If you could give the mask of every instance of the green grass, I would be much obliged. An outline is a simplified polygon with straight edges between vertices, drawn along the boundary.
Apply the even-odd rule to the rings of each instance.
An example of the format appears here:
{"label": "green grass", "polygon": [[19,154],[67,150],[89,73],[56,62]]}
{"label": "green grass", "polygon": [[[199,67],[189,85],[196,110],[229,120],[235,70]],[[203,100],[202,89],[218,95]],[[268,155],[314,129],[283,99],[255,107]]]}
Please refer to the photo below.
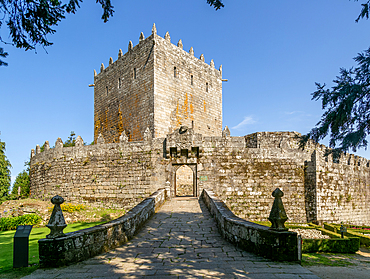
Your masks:
{"label": "green grass", "polygon": [[355,264],[347,260],[352,258],[348,255],[337,254],[331,253],[303,253],[302,256],[302,263],[301,261],[302,266],[324,265],[325,266],[346,266],[355,265]]}
{"label": "green grass", "polygon": [[[38,228],[33,228],[29,237],[29,267],[16,269],[13,269],[13,238],[16,230],[6,231],[0,231],[0,278],[19,278],[28,274],[32,272],[37,268],[39,260],[38,245],[38,240],[46,237],[46,236],[51,231],[45,227]],[[93,223],[77,223],[69,224],[64,230],[65,233],[71,232],[82,229],[88,228],[103,223],[101,222],[97,222]]]}

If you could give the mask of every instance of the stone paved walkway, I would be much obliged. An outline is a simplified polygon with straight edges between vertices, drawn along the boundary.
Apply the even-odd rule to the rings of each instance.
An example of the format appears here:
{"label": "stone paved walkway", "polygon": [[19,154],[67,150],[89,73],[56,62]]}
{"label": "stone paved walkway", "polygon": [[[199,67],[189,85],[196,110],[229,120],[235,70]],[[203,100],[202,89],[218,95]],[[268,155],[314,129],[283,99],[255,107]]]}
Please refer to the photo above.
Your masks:
{"label": "stone paved walkway", "polygon": [[176,198],[169,202],[166,202],[156,215],[149,221],[134,239],[118,248],[102,255],[71,266],[55,269],[40,269],[25,278],[29,279],[42,278],[139,278],[147,276],[153,278],[281,278],[287,279],[292,278],[319,278],[311,272],[297,264],[273,262],[244,251],[237,248],[226,241],[219,234],[215,223],[203,202],[195,198]]}

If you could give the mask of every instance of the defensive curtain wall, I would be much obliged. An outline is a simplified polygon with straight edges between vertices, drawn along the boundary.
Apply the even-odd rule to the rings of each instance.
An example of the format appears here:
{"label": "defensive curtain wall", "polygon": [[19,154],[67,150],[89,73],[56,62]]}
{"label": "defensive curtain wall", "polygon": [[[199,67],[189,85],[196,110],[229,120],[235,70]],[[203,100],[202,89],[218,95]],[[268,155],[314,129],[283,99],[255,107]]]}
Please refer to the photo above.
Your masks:
{"label": "defensive curtain wall", "polygon": [[129,141],[123,132],[118,143],[104,143],[103,136],[98,137],[96,145],[84,146],[82,140],[79,136],[74,147],[63,147],[62,141],[58,139],[53,149],[46,143],[44,152],[40,152],[39,146],[31,154],[30,174],[31,182],[31,194],[33,198],[49,199],[57,194],[65,198],[66,202],[84,203],[94,206],[117,207],[130,209],[159,189],[169,185],[173,196],[182,194],[176,185],[177,175],[181,175],[180,168],[186,168],[192,174],[193,182],[185,192],[198,197],[203,189],[212,190],[238,216],[251,221],[267,219],[273,199],[270,194],[278,187],[284,192],[283,202],[290,222],[322,221],[347,222],[355,224],[370,224],[370,191],[369,160],[349,154],[342,154],[339,160],[333,161],[332,156],[324,157],[326,146],[310,143],[304,150],[298,149],[297,132],[266,132],[256,133],[242,137],[231,137],[227,127],[220,137],[202,136],[190,128],[182,127],[164,138],[152,138],[152,134],[148,129],[142,141]]}

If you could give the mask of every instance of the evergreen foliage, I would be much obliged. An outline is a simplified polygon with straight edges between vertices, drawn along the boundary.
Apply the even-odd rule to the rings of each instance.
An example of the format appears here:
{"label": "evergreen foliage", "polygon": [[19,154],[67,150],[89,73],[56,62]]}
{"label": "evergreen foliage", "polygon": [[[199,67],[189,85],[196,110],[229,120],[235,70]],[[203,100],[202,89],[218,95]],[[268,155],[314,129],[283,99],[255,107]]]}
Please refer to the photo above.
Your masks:
{"label": "evergreen foliage", "polygon": [[339,156],[340,152],[345,152],[349,150],[355,151],[359,148],[366,148],[368,143],[366,139],[370,132],[370,47],[369,49],[357,55],[354,59],[359,65],[355,68],[345,69],[341,67],[339,76],[333,81],[335,85],[329,89],[325,88],[325,84],[316,83],[317,89],[313,94],[312,100],[321,100],[324,112],[321,119],[311,131],[301,139],[301,147],[311,138],[317,142],[330,134],[330,139],[329,146],[334,149],[326,152],[333,153],[334,156]]}
{"label": "evergreen foliage", "polygon": [[221,0],[207,0],[207,3],[211,6],[212,6],[217,10],[218,10],[223,7],[224,7],[224,5]]}
{"label": "evergreen foliage", "polygon": [[[330,149],[326,150],[325,155],[333,154],[333,159],[338,159],[342,152],[346,152],[351,150],[355,152],[359,148],[366,148],[368,143],[366,139],[370,132],[370,48],[359,54],[353,59],[358,63],[357,67],[348,69],[340,68],[340,75],[333,81],[335,85],[330,89],[325,88],[326,84],[315,83],[318,88],[313,94],[312,100],[321,100],[324,112],[320,120],[316,125],[308,134],[301,136],[300,141],[300,147],[303,148],[310,138],[317,142],[328,136],[330,137],[329,144]],[[357,22],[363,18],[369,19],[370,4],[370,0],[362,4],[362,9],[356,21]]]}
{"label": "evergreen foliage", "polygon": [[63,143],[63,146],[66,147],[75,146],[76,135],[74,131],[71,131],[69,138]]}
{"label": "evergreen foliage", "polygon": [[18,196],[18,189],[20,186],[20,196],[23,197],[28,197],[30,193],[30,180],[29,175],[27,171],[24,170],[18,174],[13,185],[13,188],[11,194],[14,196]]}
{"label": "evergreen foliage", "polygon": [[[22,48],[26,50],[30,50],[35,49],[37,45],[44,47],[54,44],[48,40],[47,36],[56,32],[55,28],[61,20],[65,19],[66,14],[76,12],[83,0],[67,0],[65,4],[58,0],[0,0],[0,27],[5,24],[9,30],[9,35],[11,42],[4,41],[0,34],[0,42],[13,45],[18,48]],[[114,12],[111,0],[96,0],[101,6],[103,10],[101,18],[106,23],[110,17],[112,17]],[[217,10],[224,6],[221,0],[207,0],[208,4]],[[0,58],[5,58],[8,54],[0,46]],[[7,63],[0,59],[0,66],[7,66]]]}
{"label": "evergreen foliage", "polygon": [[0,198],[1,198],[8,195],[9,190],[11,182],[11,173],[10,171],[11,165],[5,154],[5,142],[0,142]]}

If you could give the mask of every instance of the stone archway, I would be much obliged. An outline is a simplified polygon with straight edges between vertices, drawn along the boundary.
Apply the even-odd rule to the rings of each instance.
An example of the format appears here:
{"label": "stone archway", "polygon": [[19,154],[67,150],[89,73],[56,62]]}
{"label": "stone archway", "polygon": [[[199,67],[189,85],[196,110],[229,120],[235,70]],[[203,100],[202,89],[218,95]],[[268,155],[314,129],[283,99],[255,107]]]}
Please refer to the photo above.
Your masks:
{"label": "stone archway", "polygon": [[196,164],[179,164],[173,166],[174,168],[174,196],[192,196],[196,197],[197,195],[197,186],[196,179],[197,175],[196,170]]}

